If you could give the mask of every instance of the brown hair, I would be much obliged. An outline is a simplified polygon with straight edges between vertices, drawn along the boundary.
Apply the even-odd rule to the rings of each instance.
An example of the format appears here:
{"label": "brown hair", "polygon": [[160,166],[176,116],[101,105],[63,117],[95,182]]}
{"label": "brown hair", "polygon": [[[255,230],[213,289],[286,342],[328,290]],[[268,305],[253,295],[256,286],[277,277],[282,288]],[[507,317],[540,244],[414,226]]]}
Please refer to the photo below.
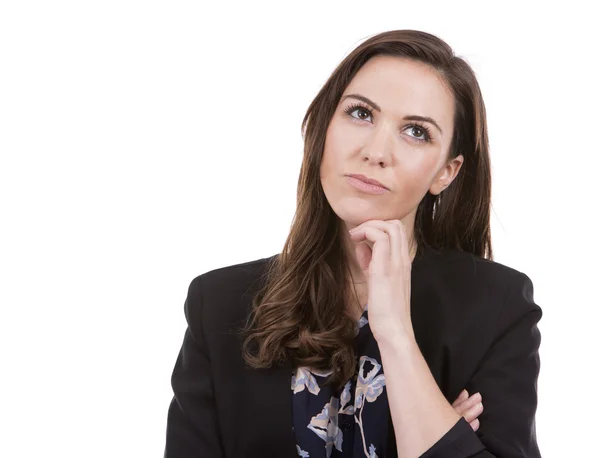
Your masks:
{"label": "brown hair", "polygon": [[342,224],[328,203],[320,182],[320,168],[325,142],[327,128],[345,89],[359,69],[371,58],[377,55],[403,57],[428,64],[435,69],[451,90],[455,100],[454,129],[449,151],[449,159],[462,154],[465,161],[453,182],[439,195],[426,194],[418,206],[415,219],[414,235],[418,250],[425,246],[438,250],[446,248],[469,252],[477,256],[492,259],[490,224],[491,180],[485,107],[475,73],[462,58],[455,56],[449,45],[432,34],[414,30],[397,30],[382,33],[367,39],[349,54],[336,68],[308,108],[302,123],[304,142],[304,155],[298,183],[296,213],[282,253],[272,258],[265,273],[266,283],[253,300],[253,308],[244,333],[243,357],[252,368],[267,368],[286,361],[293,365],[333,371],[325,383],[341,388],[355,373],[356,357],[353,346],[356,322],[346,312],[346,301],[349,297],[349,259],[340,235]]}

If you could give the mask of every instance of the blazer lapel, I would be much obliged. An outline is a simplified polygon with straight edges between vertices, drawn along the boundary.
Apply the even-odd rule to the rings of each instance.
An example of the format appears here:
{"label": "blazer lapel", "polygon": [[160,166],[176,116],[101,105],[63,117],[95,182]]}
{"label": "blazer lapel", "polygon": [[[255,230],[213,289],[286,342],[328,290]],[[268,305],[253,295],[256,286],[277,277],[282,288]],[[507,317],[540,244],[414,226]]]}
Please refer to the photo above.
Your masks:
{"label": "blazer lapel", "polygon": [[275,456],[285,458],[297,458],[296,440],[292,429],[292,413],[291,409],[292,397],[291,385],[292,367],[288,362],[280,367],[262,370],[247,370],[243,383],[245,384],[245,395],[244,404],[248,409],[243,418],[247,423],[244,436],[246,444],[241,444],[244,452],[244,456]]}
{"label": "blazer lapel", "polygon": [[[239,385],[234,395],[238,414],[234,428],[236,441],[232,448],[235,452],[233,456],[255,457],[262,456],[266,457],[275,456],[283,458],[298,458],[295,438],[292,428],[292,394],[291,385],[292,367],[290,363],[286,362],[276,368],[264,369],[251,369],[240,359],[241,366],[237,367],[236,373]],[[246,290],[243,295],[242,300],[247,311],[246,316],[251,308],[254,295],[259,287],[263,286],[263,269],[267,262],[260,266],[259,271],[254,273],[256,279]],[[265,260],[270,262],[274,256]]]}

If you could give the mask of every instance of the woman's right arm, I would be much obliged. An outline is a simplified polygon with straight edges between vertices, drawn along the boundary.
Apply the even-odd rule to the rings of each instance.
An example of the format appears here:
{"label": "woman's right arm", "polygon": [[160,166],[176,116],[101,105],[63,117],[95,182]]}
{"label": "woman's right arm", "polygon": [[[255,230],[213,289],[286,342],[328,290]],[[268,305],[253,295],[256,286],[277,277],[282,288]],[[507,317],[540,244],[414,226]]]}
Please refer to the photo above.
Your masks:
{"label": "woman's right arm", "polygon": [[187,325],[182,346],[173,371],[171,380],[174,396],[169,407],[166,432],[166,442],[164,458],[195,458],[204,457],[219,458],[223,457],[223,452],[218,424],[209,357],[202,329],[201,312],[202,305],[200,284],[201,275],[190,283],[184,309]]}

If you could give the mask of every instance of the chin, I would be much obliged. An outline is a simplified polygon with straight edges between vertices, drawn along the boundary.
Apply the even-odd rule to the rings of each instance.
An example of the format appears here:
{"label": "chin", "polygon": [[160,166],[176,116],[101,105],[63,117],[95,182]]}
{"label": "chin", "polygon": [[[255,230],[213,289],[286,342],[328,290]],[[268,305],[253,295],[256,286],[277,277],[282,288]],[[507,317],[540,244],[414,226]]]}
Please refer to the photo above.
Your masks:
{"label": "chin", "polygon": [[357,198],[344,198],[330,204],[335,214],[344,222],[350,226],[356,226],[368,220],[380,219],[382,220],[387,218],[380,209],[375,208],[370,202]]}

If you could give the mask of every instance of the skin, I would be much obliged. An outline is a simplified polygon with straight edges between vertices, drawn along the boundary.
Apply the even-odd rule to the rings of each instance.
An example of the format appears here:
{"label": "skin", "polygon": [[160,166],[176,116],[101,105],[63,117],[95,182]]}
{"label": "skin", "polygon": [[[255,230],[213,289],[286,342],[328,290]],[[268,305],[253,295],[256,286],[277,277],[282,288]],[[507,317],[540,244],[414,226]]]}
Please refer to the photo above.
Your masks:
{"label": "skin", "polygon": [[[447,159],[453,129],[454,96],[435,72],[427,65],[398,57],[376,56],[368,61],[357,73],[344,92],[328,128],[320,171],[321,182],[326,197],[334,211],[349,230],[368,220],[386,220],[399,219],[406,227],[411,241],[417,206],[428,191],[435,195],[443,191],[456,176],[464,160],[462,154],[451,160]],[[359,173],[378,180],[391,190],[380,196],[361,193],[348,184],[345,174]],[[425,137],[423,129],[401,118],[407,115],[419,115],[432,117],[442,130],[441,134],[432,123],[423,123],[431,131],[431,142],[418,142]],[[363,285],[366,280],[356,258],[351,258],[351,268],[355,283]],[[381,107],[381,112],[355,99],[345,97],[352,94],[361,94]],[[343,110],[354,103],[365,105],[373,114],[357,108],[350,116]],[[353,243],[345,236],[346,245],[353,251]],[[414,246],[411,251],[414,258]]]}
{"label": "skin", "polygon": [[[348,300],[348,312],[357,319],[368,302],[370,328],[379,345],[386,376],[386,384],[399,455],[420,457],[463,416],[476,431],[479,427],[477,417],[483,409],[480,392],[470,397],[464,390],[451,406],[446,400],[432,376],[416,342],[410,317],[410,286],[411,264],[416,252],[413,236],[415,214],[419,203],[428,191],[437,196],[456,178],[464,160],[462,155],[449,159],[449,151],[453,129],[454,97],[440,76],[428,65],[397,57],[379,55],[369,60],[357,73],[344,92],[328,127],[320,174],[322,186],[328,202],[345,227],[343,239],[352,254],[349,259],[351,276],[349,280],[358,293],[358,303]],[[346,174],[362,174],[379,181],[388,189],[385,194],[377,195],[364,193],[351,186]],[[435,122],[417,122],[403,118],[413,115],[431,117]],[[353,98],[356,94],[368,98],[370,103]],[[362,105],[345,112],[353,104]]]}

